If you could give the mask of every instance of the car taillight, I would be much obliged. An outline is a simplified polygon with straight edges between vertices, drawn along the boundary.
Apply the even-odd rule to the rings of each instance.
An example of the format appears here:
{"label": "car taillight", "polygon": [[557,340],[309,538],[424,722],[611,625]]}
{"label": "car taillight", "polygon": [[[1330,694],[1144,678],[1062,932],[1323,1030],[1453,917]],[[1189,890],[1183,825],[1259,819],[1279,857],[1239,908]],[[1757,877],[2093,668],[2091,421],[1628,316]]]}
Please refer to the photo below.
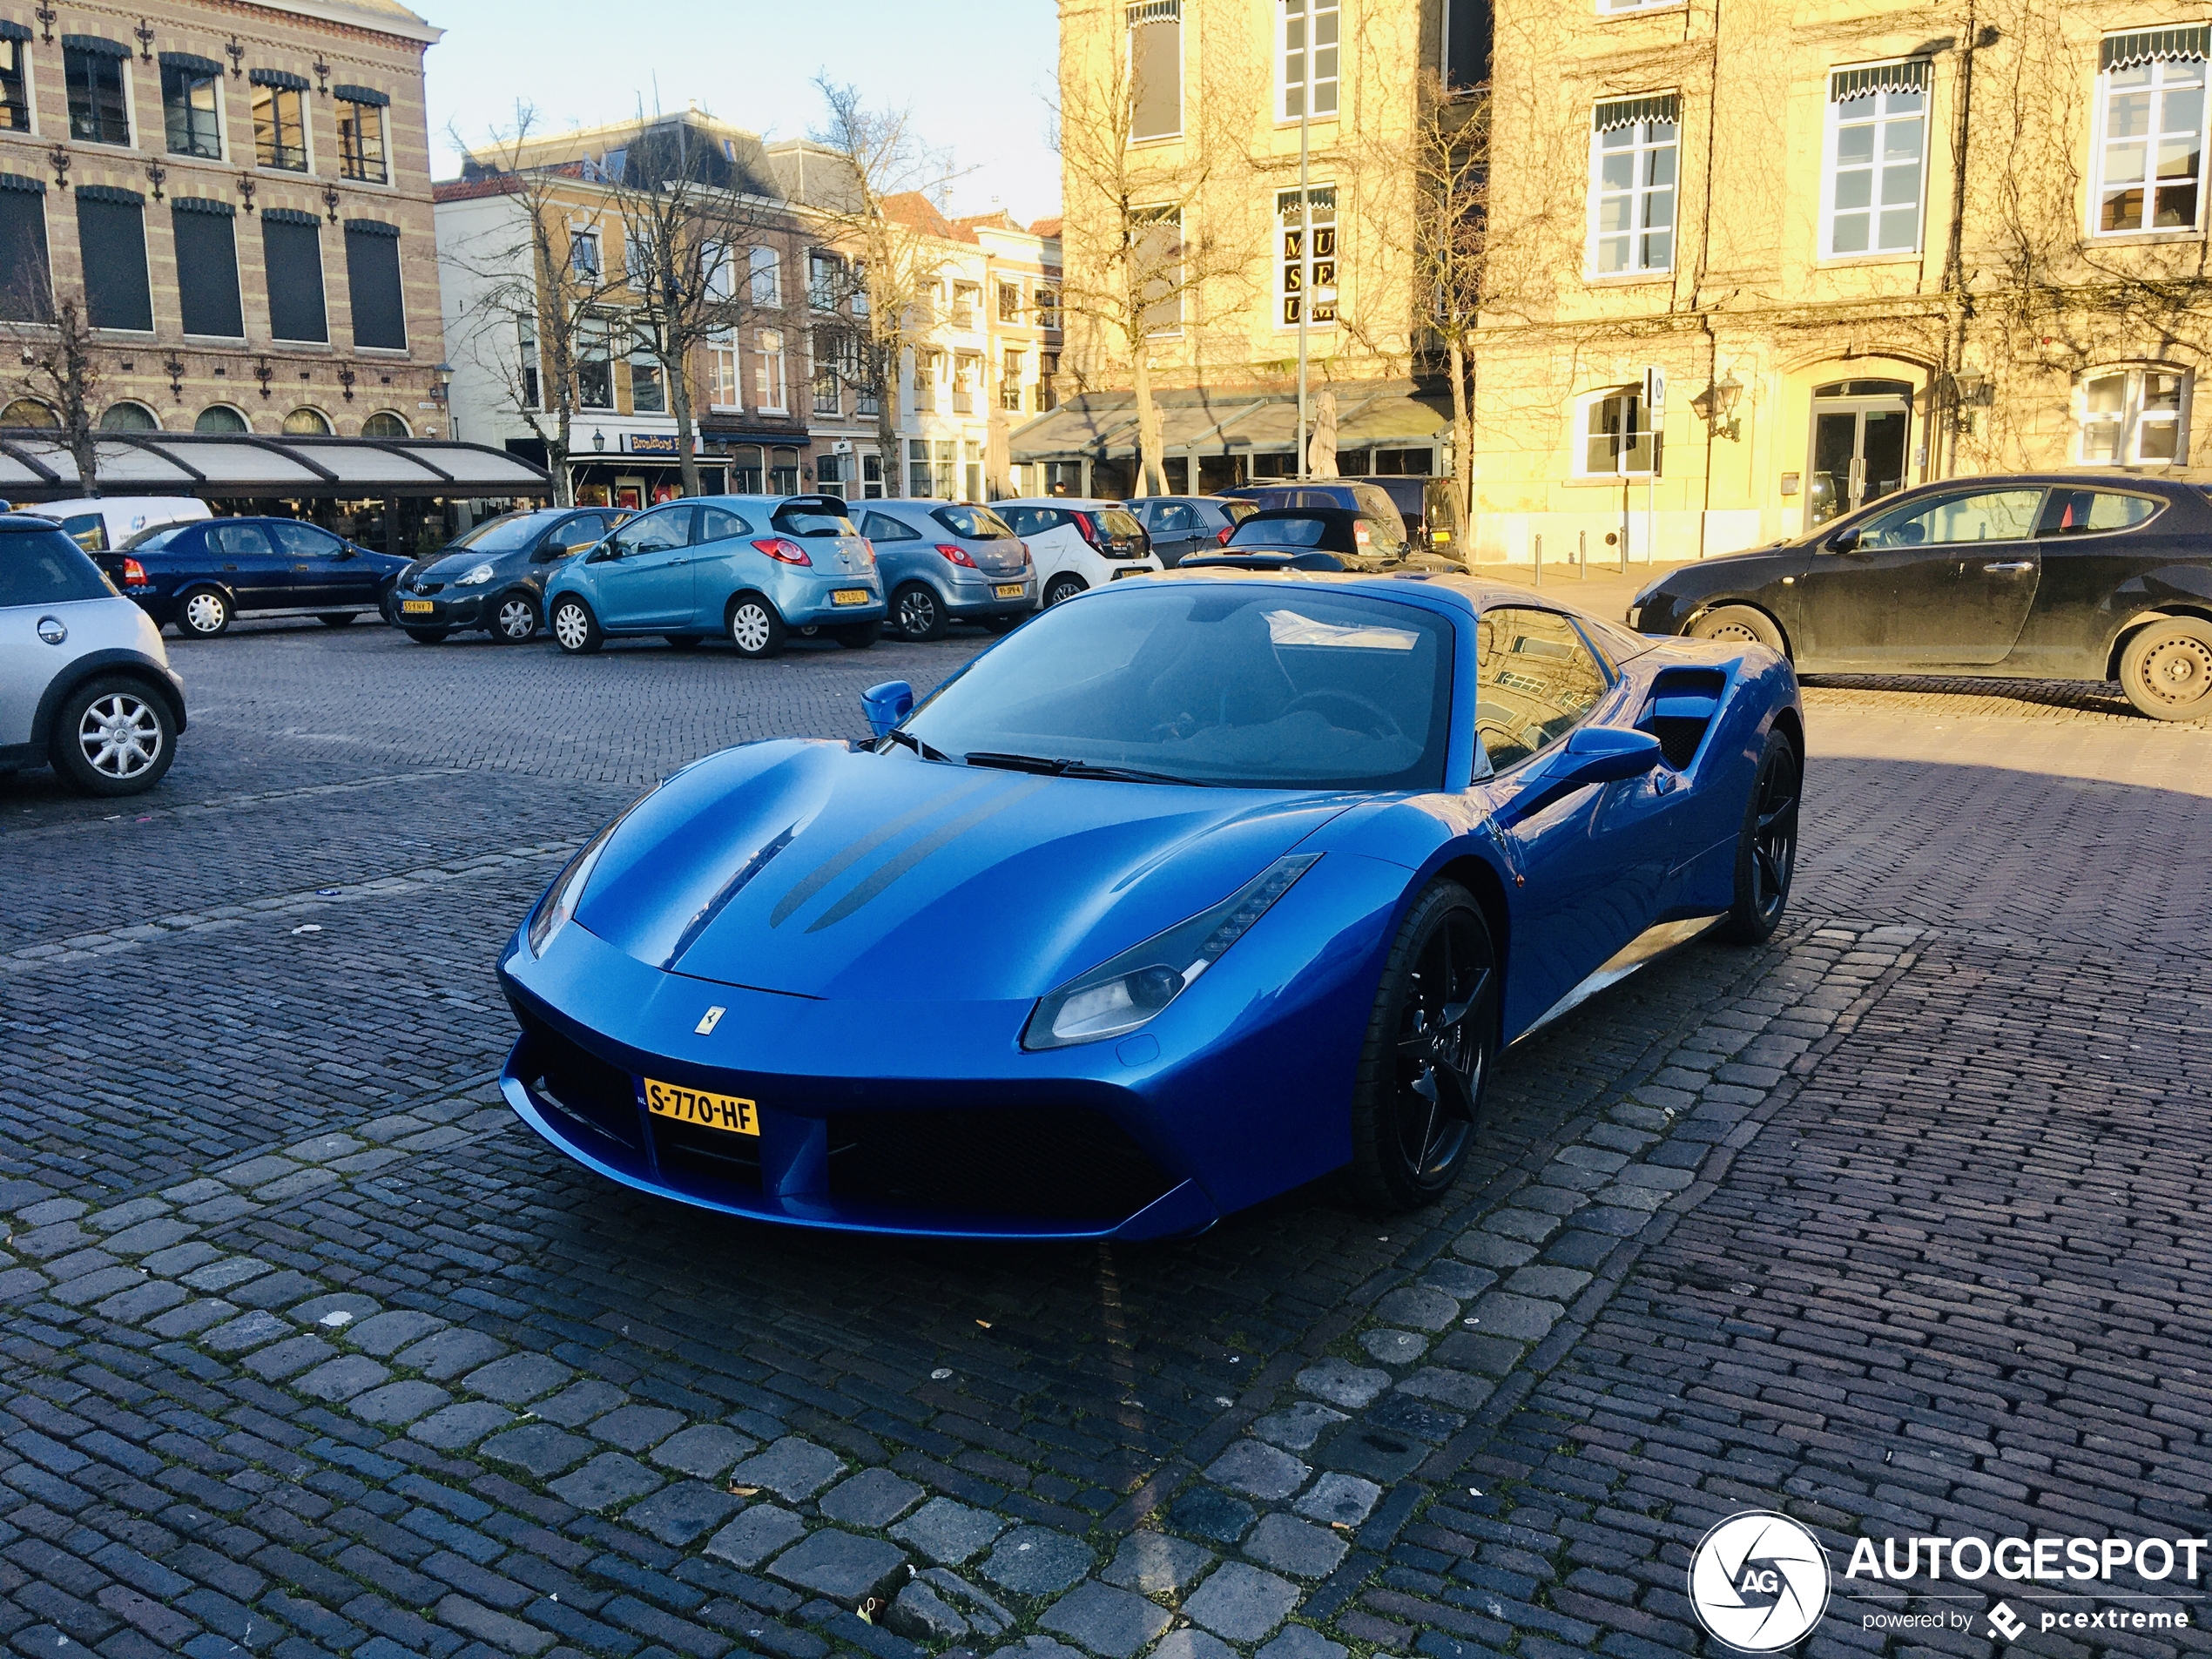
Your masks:
{"label": "car taillight", "polygon": [[1095,549],[1105,545],[1105,540],[1088,513],[1072,510],[1069,515],[1082,538]]}
{"label": "car taillight", "polygon": [[954,565],[973,569],[977,568],[972,557],[958,546],[950,544],[938,544],[935,550]]}
{"label": "car taillight", "polygon": [[134,558],[125,557],[123,562],[123,577],[125,586],[140,587],[149,585],[147,576],[142,563]]}
{"label": "car taillight", "polygon": [[1217,533],[1217,543],[1226,548],[1236,527],[1233,523],[1224,527]]}
{"label": "car taillight", "polygon": [[788,539],[775,537],[753,540],[752,544],[758,550],[774,560],[789,564],[811,567],[812,560],[805,550]]}

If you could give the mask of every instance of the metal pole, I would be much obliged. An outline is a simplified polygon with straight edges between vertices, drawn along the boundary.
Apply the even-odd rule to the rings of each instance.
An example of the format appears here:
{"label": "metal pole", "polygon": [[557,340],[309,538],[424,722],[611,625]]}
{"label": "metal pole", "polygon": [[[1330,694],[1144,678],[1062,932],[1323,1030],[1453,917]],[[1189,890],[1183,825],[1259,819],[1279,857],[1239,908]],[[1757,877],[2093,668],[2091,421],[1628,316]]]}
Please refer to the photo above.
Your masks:
{"label": "metal pole", "polygon": [[1543,539],[1541,534],[1538,533],[1534,539],[1534,586],[1541,589],[1542,579],[1542,546]]}
{"label": "metal pole", "polygon": [[1308,472],[1307,450],[1309,423],[1308,377],[1308,328],[1312,300],[1312,233],[1310,192],[1310,121],[1313,75],[1312,19],[1310,15],[1304,19],[1305,44],[1300,96],[1298,187],[1300,202],[1300,247],[1298,334],[1298,401],[1296,475],[1303,480]]}
{"label": "metal pole", "polygon": [[1576,560],[1578,580],[1586,580],[1588,558],[1587,547],[1587,529],[1578,531],[1578,544]]}

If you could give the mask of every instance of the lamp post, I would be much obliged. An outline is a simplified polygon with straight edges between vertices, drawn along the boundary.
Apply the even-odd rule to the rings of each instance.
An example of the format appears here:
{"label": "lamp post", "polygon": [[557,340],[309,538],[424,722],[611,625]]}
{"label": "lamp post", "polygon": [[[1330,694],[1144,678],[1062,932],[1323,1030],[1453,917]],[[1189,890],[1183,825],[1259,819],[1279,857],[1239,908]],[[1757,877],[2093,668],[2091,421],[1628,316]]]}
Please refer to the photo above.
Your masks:
{"label": "lamp post", "polygon": [[1298,186],[1300,219],[1298,336],[1298,402],[1295,475],[1301,479],[1306,475],[1309,420],[1309,328],[1312,265],[1312,229],[1310,193],[1310,122],[1313,81],[1313,43],[1311,17],[1300,22],[1305,31],[1300,95]]}

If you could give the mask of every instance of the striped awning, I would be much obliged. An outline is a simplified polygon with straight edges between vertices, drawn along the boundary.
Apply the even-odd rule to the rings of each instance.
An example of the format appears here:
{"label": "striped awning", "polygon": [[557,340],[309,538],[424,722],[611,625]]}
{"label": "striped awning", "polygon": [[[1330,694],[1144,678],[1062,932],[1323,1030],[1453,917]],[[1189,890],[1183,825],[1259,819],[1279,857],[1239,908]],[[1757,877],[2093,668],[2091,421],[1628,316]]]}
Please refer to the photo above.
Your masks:
{"label": "striped awning", "polygon": [[2101,44],[2100,72],[2160,59],[2206,58],[2212,45],[2212,25],[2197,24],[2139,31],[2105,37]]}
{"label": "striped awning", "polygon": [[1667,93],[1602,102],[1595,105],[1594,115],[1594,131],[1607,132],[1632,126],[1640,123],[1674,124],[1679,120],[1679,94]]}
{"label": "striped awning", "polygon": [[311,84],[303,77],[294,73],[273,69],[258,68],[249,71],[248,78],[251,84],[298,91],[308,91]]}
{"label": "striped awning", "polygon": [[1126,21],[1129,27],[1134,28],[1145,24],[1166,21],[1179,21],[1182,16],[1182,0],[1137,0],[1136,3],[1128,4],[1126,10]]}
{"label": "striped awning", "polygon": [[1835,71],[1831,73],[1831,102],[1839,103],[1877,93],[1927,92],[1932,81],[1931,60],[1918,58],[1894,63]]}

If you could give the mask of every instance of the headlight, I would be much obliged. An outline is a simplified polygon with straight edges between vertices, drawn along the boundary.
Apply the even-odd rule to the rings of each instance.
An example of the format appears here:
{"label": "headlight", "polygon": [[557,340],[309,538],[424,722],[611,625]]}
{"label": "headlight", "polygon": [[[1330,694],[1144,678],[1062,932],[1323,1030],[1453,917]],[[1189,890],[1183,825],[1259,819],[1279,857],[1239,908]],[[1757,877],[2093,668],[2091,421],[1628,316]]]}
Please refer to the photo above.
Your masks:
{"label": "headlight", "polygon": [[456,580],[456,585],[482,585],[490,583],[494,577],[494,566],[488,562],[475,566]]}
{"label": "headlight", "polygon": [[623,822],[663,786],[658,784],[631,802],[577,853],[552,882],[531,918],[525,939],[533,959],[542,958],[552,938],[572,919],[604,848]]}
{"label": "headlight", "polygon": [[1024,1030],[1022,1047],[1032,1051],[1118,1036],[1150,1021],[1235,944],[1319,858],[1320,854],[1285,856],[1222,903],[1159,934],[1040,999]]}

